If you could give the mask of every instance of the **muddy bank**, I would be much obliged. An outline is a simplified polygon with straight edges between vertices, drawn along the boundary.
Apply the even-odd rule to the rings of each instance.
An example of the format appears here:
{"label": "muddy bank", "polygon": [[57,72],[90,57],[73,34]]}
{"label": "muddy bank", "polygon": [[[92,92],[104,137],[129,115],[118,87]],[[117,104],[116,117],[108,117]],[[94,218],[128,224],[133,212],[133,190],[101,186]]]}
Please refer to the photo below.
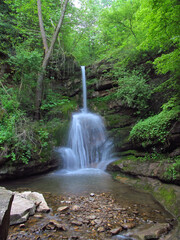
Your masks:
{"label": "muddy bank", "polygon": [[148,204],[144,203],[140,204],[132,204],[122,201],[118,201],[109,193],[91,193],[83,195],[73,195],[71,194],[58,196],[47,193],[44,195],[48,204],[53,210],[48,214],[37,214],[32,217],[24,224],[14,226],[10,228],[8,240],[21,239],[104,239],[122,239],[121,237],[129,235],[129,239],[147,239],[148,236],[152,235],[152,227],[154,227],[153,236],[157,239],[164,239],[173,228],[174,220],[172,216],[158,209],[156,204],[153,208],[149,208]]}

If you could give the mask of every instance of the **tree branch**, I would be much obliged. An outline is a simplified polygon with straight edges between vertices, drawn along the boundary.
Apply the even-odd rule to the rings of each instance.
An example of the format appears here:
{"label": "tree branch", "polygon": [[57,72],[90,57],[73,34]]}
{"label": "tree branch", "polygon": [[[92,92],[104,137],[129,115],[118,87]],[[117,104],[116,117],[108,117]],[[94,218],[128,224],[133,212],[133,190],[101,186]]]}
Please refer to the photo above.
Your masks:
{"label": "tree branch", "polygon": [[43,42],[45,53],[46,54],[48,50],[48,47],[47,40],[44,28],[42,16],[41,4],[41,0],[37,0],[38,11],[39,23],[41,34]]}

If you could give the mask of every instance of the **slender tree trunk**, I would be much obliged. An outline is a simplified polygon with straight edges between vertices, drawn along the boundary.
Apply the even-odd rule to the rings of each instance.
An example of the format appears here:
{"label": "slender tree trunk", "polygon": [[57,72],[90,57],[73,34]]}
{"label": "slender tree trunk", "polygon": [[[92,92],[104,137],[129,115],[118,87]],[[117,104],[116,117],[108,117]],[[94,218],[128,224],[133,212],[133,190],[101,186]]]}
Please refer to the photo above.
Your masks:
{"label": "slender tree trunk", "polygon": [[46,36],[45,32],[44,27],[42,16],[41,4],[41,0],[37,0],[38,12],[39,23],[40,29],[41,34],[44,47],[44,50],[45,54],[47,53],[48,49],[47,39]]}
{"label": "slender tree trunk", "polygon": [[[69,0],[65,0],[64,3],[61,13],[61,15],[58,24],[54,33],[51,41],[50,46],[45,54],[42,65],[41,70],[38,75],[36,91],[36,108],[35,117],[37,120],[40,119],[40,109],[42,98],[43,81],[46,69],[55,43],[59,33],[60,29],[62,25],[66,9],[67,5],[67,4]],[[41,29],[42,39],[43,37],[43,31],[45,35],[45,31],[40,28]],[[38,14],[41,15],[40,19],[42,20],[42,14]],[[38,8],[38,10],[41,10],[41,8]],[[41,22],[41,23],[43,27],[43,22]],[[40,2],[40,0],[36,0],[39,2]],[[44,30],[44,27],[43,28]],[[43,43],[44,45],[44,42]]]}

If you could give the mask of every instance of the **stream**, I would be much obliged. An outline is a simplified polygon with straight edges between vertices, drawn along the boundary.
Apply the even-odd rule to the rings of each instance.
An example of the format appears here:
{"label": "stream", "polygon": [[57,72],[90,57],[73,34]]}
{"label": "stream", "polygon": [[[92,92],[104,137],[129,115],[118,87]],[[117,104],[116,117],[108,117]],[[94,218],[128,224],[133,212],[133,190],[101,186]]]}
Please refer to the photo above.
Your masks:
{"label": "stream", "polygon": [[[8,189],[21,191],[28,190],[39,192],[43,194],[48,204],[52,208],[51,212],[40,217],[32,217],[23,225],[17,225],[10,228],[9,240],[14,239],[137,239],[135,238],[124,238],[131,228],[142,226],[145,228],[151,224],[158,223],[166,223],[171,221],[172,217],[150,194],[138,191],[123,183],[115,181],[110,174],[100,169],[90,168],[86,168],[75,171],[59,170],[46,174],[5,182],[0,184]],[[60,221],[63,225],[64,231],[56,231],[55,228],[50,229],[48,223],[53,220]],[[120,222],[123,227],[122,234],[118,235],[114,238],[112,233],[112,229],[117,229]],[[64,213],[58,213],[57,208],[63,205],[68,205],[68,210]],[[74,205],[79,207],[76,212],[71,209]]]}

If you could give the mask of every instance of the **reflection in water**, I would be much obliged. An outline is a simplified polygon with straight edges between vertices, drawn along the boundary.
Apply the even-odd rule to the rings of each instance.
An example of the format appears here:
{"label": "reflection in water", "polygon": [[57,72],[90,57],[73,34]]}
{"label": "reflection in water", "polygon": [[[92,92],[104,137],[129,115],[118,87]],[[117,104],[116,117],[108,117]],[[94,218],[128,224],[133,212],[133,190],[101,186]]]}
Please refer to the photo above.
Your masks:
{"label": "reflection in water", "polygon": [[84,194],[93,192],[95,193],[108,192],[114,195],[117,200],[123,203],[130,204],[145,204],[149,208],[155,208],[160,209],[161,207],[149,194],[143,193],[135,190],[131,187],[122,183],[113,180],[111,176],[107,173],[100,169],[87,168],[85,169],[80,169],[76,171],[59,170],[51,172],[51,173],[39,176],[30,177],[26,179],[20,179],[2,183],[1,185],[13,190],[22,188],[26,189],[30,189],[31,191],[48,192],[55,194]]}

